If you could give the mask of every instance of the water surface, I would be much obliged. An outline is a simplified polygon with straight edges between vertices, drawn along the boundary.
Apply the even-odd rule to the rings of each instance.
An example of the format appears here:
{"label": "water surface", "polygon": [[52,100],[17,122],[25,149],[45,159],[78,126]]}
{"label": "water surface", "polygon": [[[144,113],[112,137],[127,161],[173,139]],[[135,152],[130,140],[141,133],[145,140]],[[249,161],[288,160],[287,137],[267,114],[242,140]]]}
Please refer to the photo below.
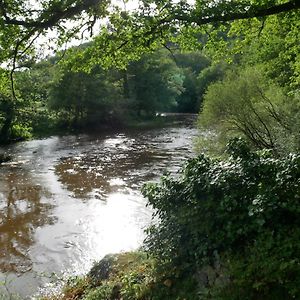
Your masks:
{"label": "water surface", "polygon": [[6,287],[10,292],[17,293],[25,297],[37,291],[38,287],[52,280],[54,274],[73,274],[87,272],[94,261],[102,258],[105,254],[135,249],[141,245],[144,237],[144,230],[151,222],[151,208],[146,206],[146,201],[139,192],[144,182],[157,181],[165,170],[176,173],[184,161],[193,155],[192,139],[197,135],[191,118],[172,126],[160,129],[124,131],[116,133],[54,137],[20,143],[3,149],[12,156],[12,161],[0,166],[0,281],[6,281]]}

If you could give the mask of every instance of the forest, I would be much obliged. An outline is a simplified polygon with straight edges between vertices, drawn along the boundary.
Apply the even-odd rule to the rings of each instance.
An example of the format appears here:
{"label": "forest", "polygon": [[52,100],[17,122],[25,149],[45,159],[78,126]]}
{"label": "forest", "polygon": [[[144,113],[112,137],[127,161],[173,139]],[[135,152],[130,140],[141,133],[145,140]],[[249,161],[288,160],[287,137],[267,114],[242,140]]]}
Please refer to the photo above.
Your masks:
{"label": "forest", "polygon": [[[15,105],[11,106],[11,100],[3,101],[1,108],[2,118],[1,140],[6,142],[50,134],[55,132],[89,130],[126,127],[139,121],[155,119],[156,114],[162,112],[198,113],[200,107],[203,91],[210,81],[216,80],[219,75],[217,70],[222,68],[219,66],[213,67],[210,72],[211,60],[199,52],[175,53],[170,54],[166,49],[160,49],[153,53],[145,55],[137,61],[130,63],[126,69],[122,70],[112,67],[106,70],[97,65],[89,72],[70,70],[68,66],[57,64],[58,57],[51,57],[36,63],[26,70],[16,71],[14,80],[16,97]],[[212,73],[199,79],[201,71]]]}
{"label": "forest", "polygon": [[[154,209],[153,218],[159,218],[159,222],[148,229],[142,249],[135,252],[106,257],[86,276],[70,280],[61,294],[52,299],[203,299],[238,300],[273,299],[284,300],[300,298],[300,57],[300,2],[296,0],[206,1],[160,1],[150,0],[136,1],[136,7],[127,9],[131,2],[120,4],[108,1],[86,0],[46,0],[35,6],[31,1],[3,0],[0,4],[1,17],[0,28],[1,65],[0,90],[0,144],[58,134],[109,130],[138,125],[142,122],[155,122],[159,113],[165,112],[198,114],[197,127],[199,132],[195,145],[198,155],[183,166],[179,178],[163,173],[160,183],[147,183],[141,191]],[[84,40],[79,46],[69,41]],[[109,269],[109,276],[103,270],[104,266]]]}

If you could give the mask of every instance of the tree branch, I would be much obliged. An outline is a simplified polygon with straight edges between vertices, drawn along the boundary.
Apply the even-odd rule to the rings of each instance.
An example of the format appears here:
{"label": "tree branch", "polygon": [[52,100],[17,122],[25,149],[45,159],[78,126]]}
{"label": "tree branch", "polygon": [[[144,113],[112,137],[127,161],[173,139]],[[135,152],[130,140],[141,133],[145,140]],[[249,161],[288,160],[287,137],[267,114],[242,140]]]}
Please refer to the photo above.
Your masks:
{"label": "tree branch", "polygon": [[[196,12],[183,15],[179,13],[172,14],[170,17],[165,19],[164,22],[171,22],[175,20],[184,22],[193,23],[200,25],[216,22],[223,22],[258,17],[262,17],[300,9],[300,0],[291,0],[282,4],[267,7],[257,6],[247,6],[243,8],[243,10],[236,12],[227,12],[225,8],[222,13],[209,15],[200,15]],[[83,0],[82,2],[74,6],[70,6],[64,10],[52,11],[45,12],[35,20],[21,20],[9,18],[1,0],[0,3],[1,13],[3,17],[3,22],[8,25],[13,25],[22,26],[26,28],[46,29],[56,25],[59,21],[72,18],[84,11],[90,10],[100,4],[104,0]],[[213,9],[211,9],[212,13]]]}
{"label": "tree branch", "polygon": [[248,9],[245,7],[242,11],[236,12],[229,12],[229,13],[224,10],[221,14],[217,14],[213,16],[199,16],[198,14],[184,15],[183,16],[179,15],[175,16],[176,19],[180,21],[186,21],[191,23],[195,23],[198,25],[204,25],[209,23],[218,22],[223,22],[237,20],[254,18],[255,17],[263,17],[277,14],[293,10],[300,9],[300,0],[292,0],[283,4],[275,5],[270,7],[252,6]]}
{"label": "tree branch", "polygon": [[97,6],[103,1],[101,0],[83,0],[82,2],[74,6],[70,6],[64,10],[44,12],[40,17],[35,20],[30,20],[30,21],[14,19],[9,18],[6,14],[2,8],[2,14],[4,17],[4,23],[8,25],[13,25],[22,26],[26,28],[45,29],[49,28],[56,25],[59,21],[72,18],[81,13]]}

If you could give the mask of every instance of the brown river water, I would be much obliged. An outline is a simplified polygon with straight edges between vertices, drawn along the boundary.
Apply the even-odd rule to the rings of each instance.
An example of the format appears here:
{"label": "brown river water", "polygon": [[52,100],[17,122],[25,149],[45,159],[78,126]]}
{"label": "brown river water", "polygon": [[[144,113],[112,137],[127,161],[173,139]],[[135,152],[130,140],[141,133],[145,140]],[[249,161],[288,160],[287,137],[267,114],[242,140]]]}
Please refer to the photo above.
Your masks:
{"label": "brown river water", "polygon": [[60,277],[85,273],[89,270],[95,260],[100,260],[105,254],[136,249],[141,245],[144,238],[144,230],[151,222],[151,208],[146,206],[147,201],[142,196],[140,190],[143,184],[150,181],[158,181],[165,170],[175,174],[186,159],[193,156],[193,138],[198,134],[194,126],[195,117],[186,117],[172,126],[158,129],[127,130],[116,133],[107,133],[56,137],[19,143],[0,149],[13,157],[11,161],[0,166],[0,297],[8,291],[12,294],[17,293],[24,299],[37,292],[39,288]]}

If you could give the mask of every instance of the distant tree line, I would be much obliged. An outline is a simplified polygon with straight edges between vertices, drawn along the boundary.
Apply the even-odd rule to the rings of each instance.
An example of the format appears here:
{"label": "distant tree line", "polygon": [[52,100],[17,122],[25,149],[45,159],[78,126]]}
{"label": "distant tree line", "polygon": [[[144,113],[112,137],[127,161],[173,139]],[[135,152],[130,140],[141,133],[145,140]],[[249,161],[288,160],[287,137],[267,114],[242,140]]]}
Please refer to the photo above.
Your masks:
{"label": "distant tree line", "polygon": [[[119,127],[140,120],[153,118],[157,112],[169,112],[198,113],[201,105],[204,92],[209,83],[217,79],[219,75],[219,71],[214,71],[211,60],[200,52],[181,52],[177,50],[173,52],[162,49],[150,54],[145,54],[139,60],[131,62],[126,69],[109,68],[105,69],[97,65],[88,72],[81,70],[73,70],[67,65],[57,63],[59,56],[54,56],[16,72],[14,86],[17,101],[11,101],[9,88],[11,83],[6,80],[7,96],[2,92],[0,102],[0,135],[2,142],[53,133],[61,129],[69,129],[109,127]],[[8,71],[2,70],[3,76]]]}

